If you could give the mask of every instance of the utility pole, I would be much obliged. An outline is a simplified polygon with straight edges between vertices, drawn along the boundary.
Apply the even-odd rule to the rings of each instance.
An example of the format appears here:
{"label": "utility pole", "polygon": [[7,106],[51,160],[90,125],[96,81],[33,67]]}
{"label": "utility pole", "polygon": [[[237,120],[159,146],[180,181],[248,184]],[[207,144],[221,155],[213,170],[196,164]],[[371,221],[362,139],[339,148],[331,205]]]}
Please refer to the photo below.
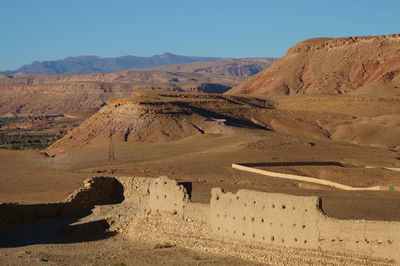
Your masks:
{"label": "utility pole", "polygon": [[113,145],[112,134],[113,136],[112,131],[110,127],[109,136],[109,150],[108,159],[110,162],[114,162],[115,160],[114,147]]}

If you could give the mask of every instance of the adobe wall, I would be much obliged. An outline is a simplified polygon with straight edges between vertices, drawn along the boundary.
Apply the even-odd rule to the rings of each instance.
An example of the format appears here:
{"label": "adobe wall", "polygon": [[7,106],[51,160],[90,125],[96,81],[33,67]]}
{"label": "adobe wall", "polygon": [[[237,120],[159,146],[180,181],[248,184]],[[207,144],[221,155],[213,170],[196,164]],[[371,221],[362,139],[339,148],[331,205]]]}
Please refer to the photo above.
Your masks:
{"label": "adobe wall", "polygon": [[[30,224],[58,218],[69,217],[75,217],[89,213],[92,208],[96,205],[111,204],[123,202],[139,208],[148,208],[161,211],[168,211],[172,213],[176,212],[182,215],[184,206],[188,201],[190,197],[187,192],[191,193],[191,183],[181,183],[166,178],[154,179],[143,177],[108,177],[101,176],[89,178],[84,182],[84,186],[74,192],[65,200],[60,202],[39,204],[28,204],[0,203],[0,228],[10,226],[14,226],[20,224]],[[152,192],[150,195],[150,186],[152,186]]]}
{"label": "adobe wall", "polygon": [[183,213],[183,217],[185,220],[192,221],[209,224],[210,222],[210,204],[196,203],[189,202],[185,207]]}
{"label": "adobe wall", "polygon": [[212,231],[219,235],[246,241],[252,241],[281,246],[290,247],[313,248],[318,248],[319,244],[318,223],[321,218],[321,214],[317,208],[319,199],[315,197],[298,197],[289,195],[258,192],[247,190],[239,190],[236,194],[228,193],[224,193],[221,188],[214,188],[212,191],[210,214]]}
{"label": "adobe wall", "polygon": [[123,195],[125,199],[125,202],[128,202],[137,206],[140,208],[144,208],[148,206],[148,202],[150,195],[150,185],[153,179],[146,177],[114,177],[119,181],[123,187]]}
{"label": "adobe wall", "polygon": [[339,220],[326,217],[325,219],[321,220],[318,226],[320,236],[319,239],[320,248],[326,250],[332,250],[342,252],[349,252],[349,251],[360,254],[378,257],[382,257],[396,259],[399,264],[400,262],[400,222],[394,222],[373,221],[355,220]]}
{"label": "adobe wall", "polygon": [[187,182],[178,182],[174,180],[169,179],[168,177],[162,176],[151,181],[149,189],[150,195],[148,203],[148,207],[152,210],[154,210],[162,212],[166,212],[183,216],[183,212],[185,207],[188,203],[190,198],[190,192],[188,193],[191,189],[191,183]]}
{"label": "adobe wall", "polygon": [[156,179],[143,177],[93,177],[85,180],[83,187],[77,190],[73,193],[65,200],[61,202],[38,204],[26,204],[0,203],[0,228],[8,226],[14,226],[20,224],[30,224],[58,218],[69,217],[75,217],[86,214],[89,214],[91,209],[96,205],[119,203],[123,201],[138,208],[180,215],[186,219],[190,219],[195,221],[208,223],[209,217],[209,204],[201,204],[189,203],[190,199],[192,186],[190,182],[181,182],[169,179],[168,177],[161,177]]}
{"label": "adobe wall", "polygon": [[9,203],[0,203],[0,227],[13,226],[13,225],[34,223],[46,220],[58,218],[79,216],[88,211],[96,205],[117,203],[123,201],[123,187],[115,178],[103,177],[93,177],[85,181],[84,187],[79,189],[72,194],[65,200],[61,202],[41,204],[26,204],[28,205]]}
{"label": "adobe wall", "polygon": [[319,203],[319,198],[260,192],[245,190],[240,190],[235,194],[223,192],[221,188],[213,188],[210,206],[210,222],[213,233],[222,236],[249,242],[256,242],[280,246],[299,248],[309,248],[351,253],[395,259],[400,263],[400,222],[395,222],[352,220],[340,220],[327,217],[322,213]]}
{"label": "adobe wall", "polygon": [[221,188],[213,188],[210,204],[191,203],[190,199],[191,191],[191,183],[172,180],[167,177],[154,178],[134,177],[94,177],[85,181],[85,187],[74,192],[69,198],[62,202],[45,204],[22,205],[6,203],[0,204],[0,228],[9,225],[37,222],[61,217],[76,216],[89,211],[94,205],[118,203],[123,201],[142,209],[147,209],[158,212],[178,215],[184,221],[195,221],[210,226],[212,235],[221,236],[251,243],[262,243],[270,245],[297,248],[317,249],[396,259],[400,264],[400,222],[394,222],[351,220],[340,220],[327,217],[321,211],[319,198],[260,192],[248,190],[240,190],[236,193],[224,193]]}

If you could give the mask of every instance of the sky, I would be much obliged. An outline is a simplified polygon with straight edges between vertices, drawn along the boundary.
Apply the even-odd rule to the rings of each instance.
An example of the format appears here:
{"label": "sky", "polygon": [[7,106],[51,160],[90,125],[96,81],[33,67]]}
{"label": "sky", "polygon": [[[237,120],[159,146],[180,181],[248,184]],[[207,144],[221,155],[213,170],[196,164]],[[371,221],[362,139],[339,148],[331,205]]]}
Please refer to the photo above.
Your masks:
{"label": "sky", "polygon": [[111,57],[127,55],[148,56],[169,52],[181,55],[227,57],[239,58],[246,57],[282,57],[291,46],[305,39],[317,37],[335,37],[391,34],[400,32],[400,0],[273,0],[143,0],[139,1],[133,0],[0,0],[0,22],[2,34],[0,40],[0,70],[14,70],[22,65],[37,61],[62,59],[69,56],[92,55],[103,57]]}

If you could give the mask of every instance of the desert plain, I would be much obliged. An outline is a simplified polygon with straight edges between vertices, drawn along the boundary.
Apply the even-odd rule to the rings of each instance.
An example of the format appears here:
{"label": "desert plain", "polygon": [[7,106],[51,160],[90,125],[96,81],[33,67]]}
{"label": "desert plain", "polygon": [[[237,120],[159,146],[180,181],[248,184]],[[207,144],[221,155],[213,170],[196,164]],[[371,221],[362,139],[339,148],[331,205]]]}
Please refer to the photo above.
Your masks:
{"label": "desert plain", "polygon": [[[245,189],[302,196],[316,196],[321,198],[321,210],[329,217],[344,220],[400,221],[400,197],[396,187],[400,187],[400,103],[398,49],[399,36],[386,36],[307,40],[290,49],[285,57],[281,58],[263,71],[223,94],[171,89],[177,87],[161,80],[166,87],[159,89],[153,83],[143,91],[138,84],[119,83],[115,80],[87,81],[82,86],[70,77],[60,81],[39,82],[35,85],[27,84],[25,78],[15,84],[8,80],[1,85],[19,90],[23,86],[29,89],[0,107],[5,117],[33,115],[61,115],[37,120],[10,121],[1,130],[6,133],[21,132],[35,135],[54,134],[57,140],[44,148],[18,150],[0,149],[0,202],[24,204],[37,204],[62,201],[83,185],[84,180],[93,176],[127,177],[136,176],[153,178],[167,176],[172,179],[192,182],[192,203],[209,203],[213,187],[222,187],[227,193]],[[270,264],[370,264],[383,265],[396,263],[384,258],[380,259],[350,254],[334,254],[315,251],[243,245],[241,249],[212,253],[177,240],[174,245],[173,235],[157,231],[163,224],[143,219],[155,227],[142,228],[142,232],[167,235],[169,246],[164,240],[140,241],[140,236],[131,238],[122,231],[89,226],[78,233],[64,234],[55,239],[47,234],[58,234],[58,226],[64,220],[60,218],[47,224],[26,224],[7,227],[4,231],[7,236],[15,232],[15,241],[0,244],[0,263],[4,265],[71,265],[157,265],[161,264],[186,265],[244,265],[266,263],[258,257],[267,257]],[[346,191],[316,184],[279,179],[232,169],[232,163],[244,164],[263,170],[318,178],[354,187],[389,186],[395,191]],[[76,90],[83,89],[88,96],[91,89],[97,94],[91,98],[76,92],[66,95],[72,104],[64,101],[61,93],[72,86]],[[41,93],[45,94],[43,105],[54,107],[52,113],[46,113],[40,102]],[[367,49],[376,52],[375,46],[382,50],[379,54],[362,52]],[[332,64],[329,56],[339,58],[339,64]],[[50,92],[35,92],[42,85]],[[39,96],[30,102],[23,97]],[[244,256],[245,252],[254,253],[254,257]],[[29,80],[47,79],[44,75]],[[324,54],[326,60],[314,61],[323,57],[320,53]],[[54,103],[47,101],[55,96]],[[100,215],[93,210],[92,216]],[[225,82],[223,86],[234,86]]]}

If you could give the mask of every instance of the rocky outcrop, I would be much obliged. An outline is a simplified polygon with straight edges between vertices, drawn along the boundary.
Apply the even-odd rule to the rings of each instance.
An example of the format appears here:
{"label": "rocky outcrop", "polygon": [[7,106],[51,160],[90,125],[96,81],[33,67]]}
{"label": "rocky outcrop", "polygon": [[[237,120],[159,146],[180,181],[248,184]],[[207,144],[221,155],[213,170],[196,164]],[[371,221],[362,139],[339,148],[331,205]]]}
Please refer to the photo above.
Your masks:
{"label": "rocky outcrop", "polygon": [[169,71],[178,72],[199,73],[219,75],[225,77],[229,77],[233,76],[246,78],[250,77],[254,75],[273,64],[278,58],[244,58],[240,59],[226,58],[211,62],[197,62],[189,64],[179,65],[172,65],[154,68],[151,69],[154,70]]}
{"label": "rocky outcrop", "polygon": [[400,93],[400,34],[393,35],[338,38],[321,38],[305,40],[290,48],[285,56],[268,68],[227,92],[229,94],[258,94],[281,95],[304,94],[357,94],[374,93],[395,95]]}
{"label": "rocky outcrop", "polygon": [[134,92],[146,90],[151,91],[155,90],[164,91],[222,93],[229,89],[231,86],[212,83],[205,83],[197,82],[181,84],[169,83],[146,84],[142,85],[136,84],[114,83],[84,82],[62,82],[64,83],[42,84],[0,84],[0,115],[10,114],[23,116],[32,115],[54,115],[63,114],[84,109],[96,108],[100,108],[109,100],[115,98],[123,98],[130,97]]}
{"label": "rocky outcrop", "polygon": [[127,98],[135,91],[152,90],[190,92],[223,93],[241,82],[246,78],[260,71],[271,64],[275,60],[268,58],[253,58],[249,59],[226,59],[213,62],[202,62],[167,66],[148,69],[131,70],[109,73],[95,73],[75,75],[63,75],[57,74],[51,75],[25,74],[21,73],[10,76],[0,75],[0,116],[5,114],[24,115],[62,114],[77,110],[101,107],[108,100],[114,98]]}
{"label": "rocky outcrop", "polygon": [[262,100],[244,98],[211,94],[200,94],[164,92],[137,92],[131,98],[111,100],[94,115],[85,121],[78,127],[68,133],[61,139],[47,149],[49,153],[56,154],[57,150],[69,147],[81,147],[92,144],[109,144],[110,133],[114,142],[166,142],[178,140],[191,136],[209,133],[232,133],[237,127],[262,128],[244,117],[244,113],[255,107],[264,108],[265,104]]}

